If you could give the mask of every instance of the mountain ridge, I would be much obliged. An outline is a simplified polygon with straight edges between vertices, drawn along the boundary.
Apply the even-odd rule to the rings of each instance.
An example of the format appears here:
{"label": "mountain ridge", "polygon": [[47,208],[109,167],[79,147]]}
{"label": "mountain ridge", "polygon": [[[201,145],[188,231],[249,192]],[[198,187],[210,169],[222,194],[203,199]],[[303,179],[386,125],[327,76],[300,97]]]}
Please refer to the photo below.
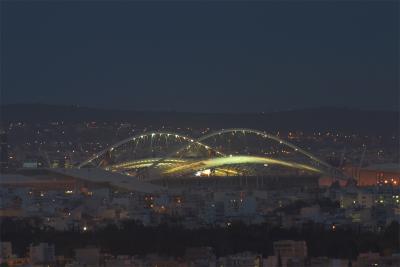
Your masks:
{"label": "mountain ridge", "polygon": [[334,130],[347,132],[370,133],[399,133],[399,112],[387,110],[363,110],[347,108],[321,107],[259,113],[250,112],[246,113],[209,113],[166,111],[149,111],[129,110],[82,107],[70,105],[26,104],[8,104],[0,106],[1,119],[2,123],[19,122],[47,122],[54,121],[77,122],[102,121],[123,122],[130,122],[140,126],[155,126],[198,127],[223,128],[233,127],[254,128],[265,130],[278,130],[321,131],[329,131]]}

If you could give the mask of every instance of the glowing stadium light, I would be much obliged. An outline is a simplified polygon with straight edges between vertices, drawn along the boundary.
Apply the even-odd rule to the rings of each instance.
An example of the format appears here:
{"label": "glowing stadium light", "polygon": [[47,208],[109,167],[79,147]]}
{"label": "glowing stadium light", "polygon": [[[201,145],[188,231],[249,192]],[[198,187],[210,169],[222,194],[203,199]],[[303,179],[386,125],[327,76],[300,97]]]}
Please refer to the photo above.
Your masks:
{"label": "glowing stadium light", "polygon": [[321,173],[321,170],[308,165],[287,161],[270,158],[264,157],[255,156],[239,155],[240,156],[224,157],[218,158],[214,158],[192,162],[185,164],[176,166],[169,169],[164,172],[166,174],[171,174],[196,172],[201,168],[209,168],[207,169],[217,168],[223,166],[235,165],[252,164],[267,164],[278,165],[290,168],[303,170],[312,172]]}

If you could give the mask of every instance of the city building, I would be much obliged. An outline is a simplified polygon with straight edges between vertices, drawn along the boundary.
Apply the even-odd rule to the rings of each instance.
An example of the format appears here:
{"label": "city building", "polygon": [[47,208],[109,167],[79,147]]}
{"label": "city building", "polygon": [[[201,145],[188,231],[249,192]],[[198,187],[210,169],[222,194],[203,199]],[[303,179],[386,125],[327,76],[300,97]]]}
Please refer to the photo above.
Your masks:
{"label": "city building", "polygon": [[29,248],[29,255],[30,263],[35,264],[50,264],[55,262],[55,246],[47,243],[38,243],[40,244],[36,245],[31,244]]}
{"label": "city building", "polygon": [[96,267],[100,265],[100,250],[97,248],[81,248],[75,250],[75,258],[78,265],[79,266],[92,267]]}
{"label": "city building", "polygon": [[12,257],[12,246],[11,242],[0,242],[0,253],[1,261],[4,261]]}

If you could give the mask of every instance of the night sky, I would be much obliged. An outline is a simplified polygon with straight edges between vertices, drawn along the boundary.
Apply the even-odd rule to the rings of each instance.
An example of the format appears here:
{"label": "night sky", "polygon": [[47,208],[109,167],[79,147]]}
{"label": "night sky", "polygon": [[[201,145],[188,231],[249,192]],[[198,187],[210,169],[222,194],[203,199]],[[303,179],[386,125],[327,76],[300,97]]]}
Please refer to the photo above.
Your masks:
{"label": "night sky", "polygon": [[396,109],[399,105],[399,7],[398,1],[386,2],[339,1],[283,2],[194,2],[141,2],[121,1],[117,3],[103,2],[42,2],[30,3],[1,1],[1,103],[23,103],[28,102],[58,104],[70,104],[95,107],[147,110],[206,111],[219,112],[253,112],[327,106],[369,109]]}

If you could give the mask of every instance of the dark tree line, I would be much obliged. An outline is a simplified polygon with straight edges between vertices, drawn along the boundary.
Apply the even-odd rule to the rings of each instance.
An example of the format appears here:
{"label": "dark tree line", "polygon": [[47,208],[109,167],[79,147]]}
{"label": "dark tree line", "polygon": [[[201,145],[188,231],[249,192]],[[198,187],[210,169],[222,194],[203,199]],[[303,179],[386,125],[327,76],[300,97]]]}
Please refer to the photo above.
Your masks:
{"label": "dark tree line", "polygon": [[277,240],[289,239],[294,240],[306,240],[308,247],[309,256],[325,256],[339,258],[356,258],[359,253],[371,251],[383,253],[392,252],[399,252],[399,224],[395,221],[380,233],[364,232],[350,228],[338,228],[334,231],[326,229],[321,225],[310,222],[299,229],[283,229],[266,224],[249,226],[239,223],[234,223],[229,227],[216,227],[191,230],[176,226],[161,225],[154,227],[146,227],[134,221],[126,221],[117,226],[112,224],[104,228],[89,232],[69,231],[62,232],[51,229],[43,229],[38,222],[19,220],[6,219],[1,221],[1,240],[12,242],[15,253],[25,256],[26,250],[30,243],[45,242],[56,244],[56,254],[72,256],[75,248],[90,246],[98,246],[105,252],[116,254],[143,255],[149,253],[156,253],[173,256],[184,256],[185,248],[195,246],[208,246],[213,247],[218,257],[219,256],[246,251],[252,251],[261,253],[265,256],[273,254],[273,242]]}

